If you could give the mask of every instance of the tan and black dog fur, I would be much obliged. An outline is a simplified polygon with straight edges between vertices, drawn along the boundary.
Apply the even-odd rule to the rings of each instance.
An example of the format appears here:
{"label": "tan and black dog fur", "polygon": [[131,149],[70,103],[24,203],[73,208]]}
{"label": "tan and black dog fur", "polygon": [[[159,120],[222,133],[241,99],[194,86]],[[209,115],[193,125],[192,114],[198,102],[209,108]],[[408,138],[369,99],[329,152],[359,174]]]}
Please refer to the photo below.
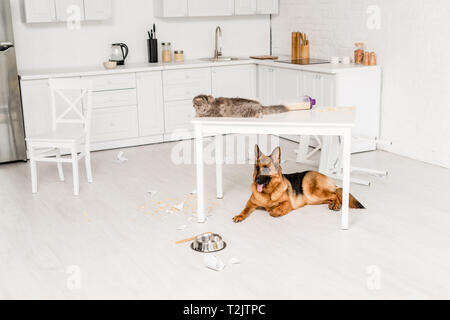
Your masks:
{"label": "tan and black dog fur", "polygon": [[[337,187],[334,181],[330,178],[318,172],[310,171],[299,173],[283,175],[281,167],[281,150],[278,146],[270,156],[265,156],[256,145],[255,154],[256,158],[252,189],[252,195],[245,208],[240,215],[233,218],[233,222],[242,222],[254,211],[259,208],[262,208],[269,212],[272,217],[280,217],[307,205],[315,205],[328,204],[330,210],[339,211],[342,205],[342,189]],[[350,208],[364,209],[363,205],[350,194]]]}

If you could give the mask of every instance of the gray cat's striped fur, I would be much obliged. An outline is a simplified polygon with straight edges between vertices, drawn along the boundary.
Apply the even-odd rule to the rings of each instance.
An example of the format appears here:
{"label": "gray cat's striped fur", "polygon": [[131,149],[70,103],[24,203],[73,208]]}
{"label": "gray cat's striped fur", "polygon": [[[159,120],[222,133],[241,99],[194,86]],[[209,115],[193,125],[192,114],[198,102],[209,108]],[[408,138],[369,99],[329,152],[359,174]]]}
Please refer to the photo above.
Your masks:
{"label": "gray cat's striped fur", "polygon": [[193,99],[193,105],[196,111],[196,117],[222,117],[245,118],[260,118],[264,115],[273,114],[284,113],[289,111],[287,107],[281,105],[277,106],[264,107],[257,101],[239,98],[215,98],[211,96],[203,95],[199,95]]}

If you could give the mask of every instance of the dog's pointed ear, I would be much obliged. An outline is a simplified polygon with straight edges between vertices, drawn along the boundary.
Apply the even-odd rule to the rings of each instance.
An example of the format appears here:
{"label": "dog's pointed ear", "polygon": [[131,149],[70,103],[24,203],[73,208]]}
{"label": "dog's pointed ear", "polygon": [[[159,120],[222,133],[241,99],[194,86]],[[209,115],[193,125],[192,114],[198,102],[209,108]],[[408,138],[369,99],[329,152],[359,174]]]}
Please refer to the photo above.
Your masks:
{"label": "dog's pointed ear", "polygon": [[262,155],[262,153],[258,145],[255,145],[255,160],[257,163],[260,159]]}
{"label": "dog's pointed ear", "polygon": [[281,163],[281,148],[279,147],[277,147],[272,153],[270,157],[272,161],[273,164],[277,166],[277,169]]}

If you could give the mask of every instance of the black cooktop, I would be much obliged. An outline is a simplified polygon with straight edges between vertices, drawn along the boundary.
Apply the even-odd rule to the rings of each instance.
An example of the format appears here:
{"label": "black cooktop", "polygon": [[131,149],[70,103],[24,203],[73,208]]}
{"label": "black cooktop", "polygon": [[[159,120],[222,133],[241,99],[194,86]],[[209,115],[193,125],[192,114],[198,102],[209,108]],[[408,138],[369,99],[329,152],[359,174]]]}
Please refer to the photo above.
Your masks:
{"label": "black cooktop", "polygon": [[331,63],[327,60],[319,59],[308,58],[310,59],[287,60],[279,60],[275,62],[282,63],[292,64],[299,65],[309,65],[320,64],[324,64]]}

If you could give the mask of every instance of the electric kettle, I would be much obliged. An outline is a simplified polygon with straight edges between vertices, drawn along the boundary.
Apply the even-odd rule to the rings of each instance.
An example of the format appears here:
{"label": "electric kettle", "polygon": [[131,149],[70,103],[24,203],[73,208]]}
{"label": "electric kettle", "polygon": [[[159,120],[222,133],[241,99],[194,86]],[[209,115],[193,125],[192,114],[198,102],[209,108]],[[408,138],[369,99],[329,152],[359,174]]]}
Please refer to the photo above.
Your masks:
{"label": "electric kettle", "polygon": [[116,44],[112,44],[111,49],[110,61],[115,62],[119,65],[124,65],[129,52],[129,49],[127,45],[123,43],[114,43]]}

